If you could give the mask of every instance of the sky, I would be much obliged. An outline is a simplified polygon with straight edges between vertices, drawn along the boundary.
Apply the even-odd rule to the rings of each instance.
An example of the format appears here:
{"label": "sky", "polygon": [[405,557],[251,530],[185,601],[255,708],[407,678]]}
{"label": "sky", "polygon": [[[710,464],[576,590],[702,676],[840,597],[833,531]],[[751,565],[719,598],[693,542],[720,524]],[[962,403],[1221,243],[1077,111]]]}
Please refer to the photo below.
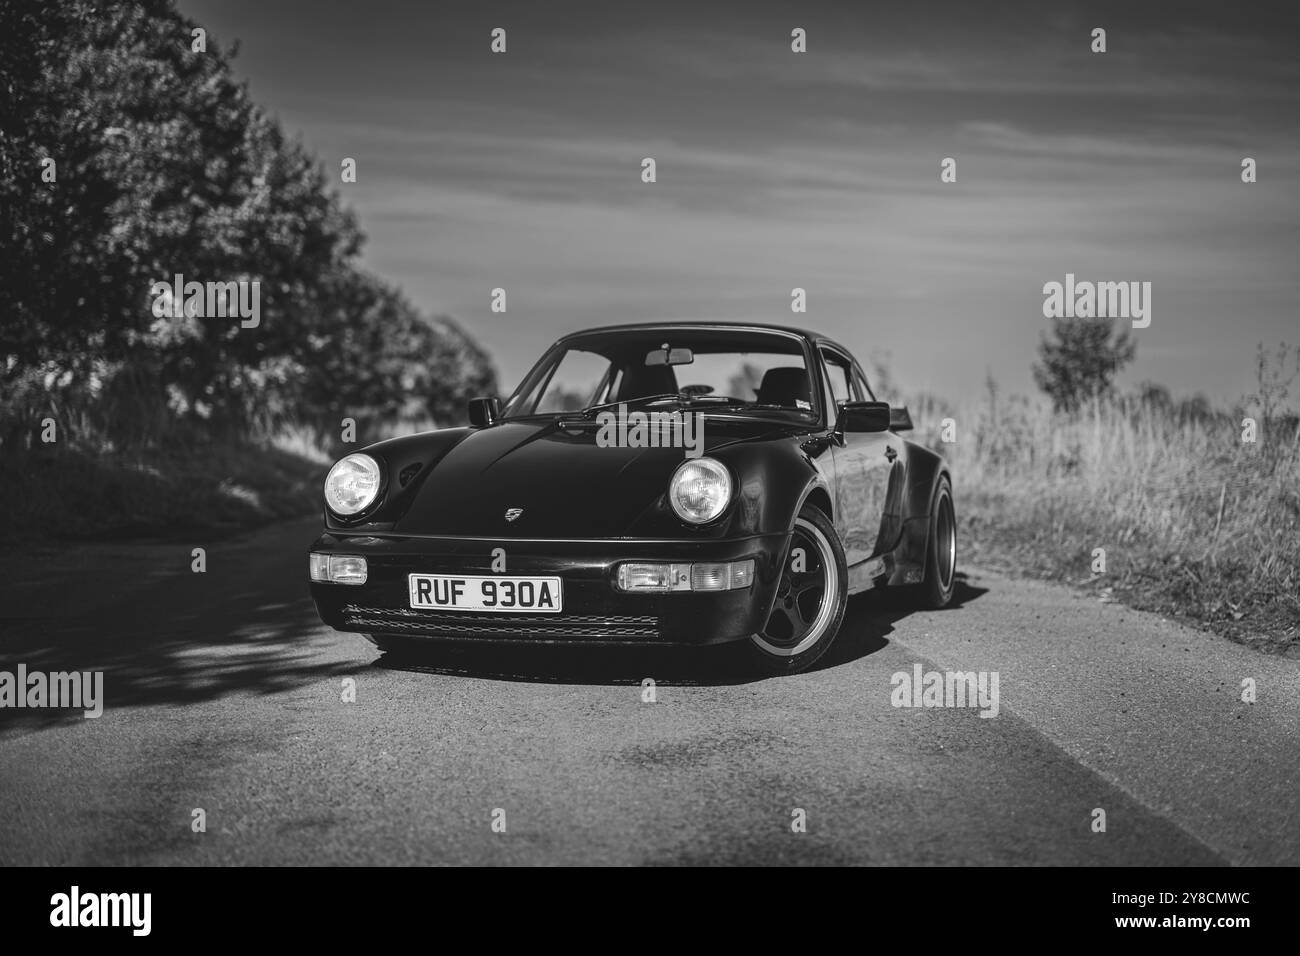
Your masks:
{"label": "sky", "polygon": [[[1137,358],[1120,383],[1160,382],[1179,396],[1199,391],[1227,403],[1253,388],[1256,343],[1300,342],[1300,55],[1300,9],[1294,3],[945,3],[743,2],[460,2],[179,0],[178,7],[221,42],[240,41],[235,67],[254,97],[337,173],[344,156],[357,160],[357,182],[337,186],[368,236],[364,265],[402,288],[420,309],[457,318],[491,353],[508,390],[556,337],[572,330],[620,322],[726,319],[796,324],[826,332],[863,358],[881,358],[901,387],[970,401],[991,372],[1005,392],[1033,392],[1030,368],[1045,330],[1043,284],[1063,280],[1151,281],[1151,325],[1135,331]],[[794,287],[807,289],[807,314],[790,313]],[[1258,182],[1241,182],[1242,158],[1256,159]],[[506,29],[506,53],[489,51],[495,27]],[[507,290],[507,313],[489,308],[496,286]],[[954,158],[957,182],[940,182],[940,163]],[[790,51],[795,27],[806,30],[807,53]],[[1106,29],[1106,53],[1090,51],[1095,27]],[[640,179],[645,157],[655,158],[657,182]]]}

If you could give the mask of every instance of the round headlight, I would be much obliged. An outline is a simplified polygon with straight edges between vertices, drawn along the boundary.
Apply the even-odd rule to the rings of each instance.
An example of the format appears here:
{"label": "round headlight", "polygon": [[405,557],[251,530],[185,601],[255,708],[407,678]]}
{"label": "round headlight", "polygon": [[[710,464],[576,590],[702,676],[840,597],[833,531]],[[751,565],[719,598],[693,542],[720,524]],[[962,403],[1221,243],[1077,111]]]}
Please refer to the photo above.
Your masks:
{"label": "round headlight", "polygon": [[732,490],[732,482],[730,474],[726,467],[716,460],[704,457],[685,461],[677,469],[670,483],[669,500],[674,511],[680,518],[691,523],[700,524],[713,520],[720,515],[730,501]]}
{"label": "round headlight", "polygon": [[380,487],[380,469],[376,461],[368,455],[356,453],[339,460],[331,469],[325,481],[324,492],[326,503],[330,510],[341,515],[353,515],[368,507],[374,500]]}

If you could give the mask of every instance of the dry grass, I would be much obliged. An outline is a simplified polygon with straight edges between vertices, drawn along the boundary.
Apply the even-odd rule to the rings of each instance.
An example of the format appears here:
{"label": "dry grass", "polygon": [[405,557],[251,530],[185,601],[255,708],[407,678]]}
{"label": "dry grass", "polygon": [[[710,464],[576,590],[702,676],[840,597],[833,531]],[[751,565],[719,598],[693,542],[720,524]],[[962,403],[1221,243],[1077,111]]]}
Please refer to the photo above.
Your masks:
{"label": "dry grass", "polygon": [[[1184,416],[1157,404],[1118,400],[1093,404],[1077,416],[1055,415],[1046,404],[1019,399],[999,406],[991,396],[976,414],[964,414],[925,400],[914,410],[920,436],[952,461],[966,554],[972,561],[1019,573],[1067,581],[1096,591],[1098,596],[1204,623],[1235,639],[1287,653],[1300,652],[1300,427],[1293,416],[1262,421],[1257,443],[1242,442],[1241,415]],[[956,443],[937,442],[943,417],[956,420]],[[1094,550],[1105,549],[1105,573],[1093,573]]]}

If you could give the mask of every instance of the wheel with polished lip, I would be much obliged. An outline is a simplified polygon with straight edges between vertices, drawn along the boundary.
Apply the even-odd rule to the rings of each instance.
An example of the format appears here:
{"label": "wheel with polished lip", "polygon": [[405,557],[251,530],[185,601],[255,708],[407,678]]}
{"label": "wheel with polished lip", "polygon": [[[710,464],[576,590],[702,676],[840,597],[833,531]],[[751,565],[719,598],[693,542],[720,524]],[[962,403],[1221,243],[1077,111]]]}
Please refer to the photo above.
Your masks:
{"label": "wheel with polished lip", "polygon": [[951,603],[955,589],[956,549],[956,521],[950,482],[946,475],[941,475],[933,493],[929,523],[929,534],[924,579],[920,587],[920,604],[926,609],[942,609]]}
{"label": "wheel with polished lip", "polygon": [[847,567],[843,548],[831,522],[820,509],[809,506],[800,512],[791,535],[771,612],[762,632],[752,636],[747,643],[751,657],[770,674],[791,674],[807,669],[830,647],[843,621],[847,599]]}

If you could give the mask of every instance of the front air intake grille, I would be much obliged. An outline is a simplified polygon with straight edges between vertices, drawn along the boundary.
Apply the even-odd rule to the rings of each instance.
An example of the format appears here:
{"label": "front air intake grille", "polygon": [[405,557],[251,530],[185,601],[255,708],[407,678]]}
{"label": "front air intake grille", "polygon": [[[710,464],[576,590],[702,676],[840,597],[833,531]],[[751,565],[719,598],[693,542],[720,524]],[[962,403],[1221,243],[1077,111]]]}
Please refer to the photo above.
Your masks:
{"label": "front air intake grille", "polygon": [[491,614],[473,615],[417,611],[409,609],[365,607],[349,604],[342,609],[347,628],[369,633],[409,634],[444,637],[552,640],[616,640],[633,639],[643,641],[660,639],[658,618],[652,615],[519,615]]}

